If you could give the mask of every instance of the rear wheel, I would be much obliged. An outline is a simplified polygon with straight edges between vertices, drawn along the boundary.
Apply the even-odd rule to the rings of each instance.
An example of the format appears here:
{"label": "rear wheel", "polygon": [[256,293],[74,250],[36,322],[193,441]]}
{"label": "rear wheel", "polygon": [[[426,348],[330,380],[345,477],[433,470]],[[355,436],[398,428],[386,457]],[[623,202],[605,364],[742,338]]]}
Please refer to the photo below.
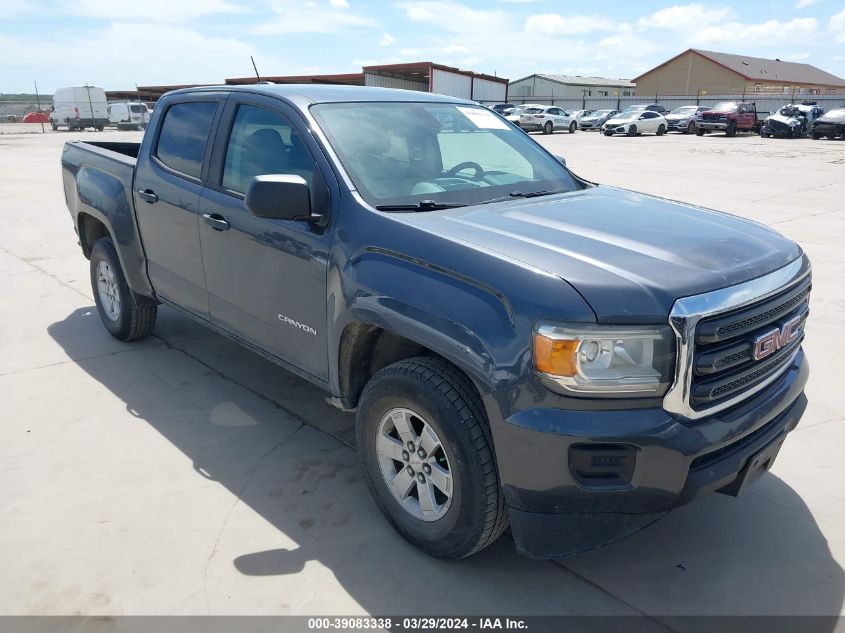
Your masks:
{"label": "rear wheel", "polygon": [[657,129],[656,133],[658,136],[662,136],[666,131],[665,125],[661,124],[660,124]]}
{"label": "rear wheel", "polygon": [[549,122],[546,122],[543,128],[543,133],[548,135],[553,133],[553,124],[551,121],[547,121]]}
{"label": "rear wheel", "polygon": [[628,129],[627,132],[627,136],[632,137],[637,135],[637,128],[635,125],[631,125]]}
{"label": "rear wheel", "polygon": [[359,403],[357,417],[357,444],[364,472],[371,491],[384,516],[405,539],[428,554],[445,559],[457,559],[471,555],[494,542],[507,526],[507,518],[493,454],[492,440],[483,407],[472,385],[464,375],[446,362],[433,358],[417,357],[395,363],[378,372],[367,385]]}
{"label": "rear wheel", "polygon": [[103,324],[112,336],[123,341],[131,341],[143,338],[151,332],[155,324],[157,312],[157,307],[153,302],[141,302],[128,287],[112,240],[109,236],[98,239],[92,249],[90,257],[90,273],[92,288],[98,312]]}
{"label": "rear wheel", "polygon": [[568,130],[570,134],[576,133],[575,132],[577,128],[577,123],[574,121],[570,123]]}

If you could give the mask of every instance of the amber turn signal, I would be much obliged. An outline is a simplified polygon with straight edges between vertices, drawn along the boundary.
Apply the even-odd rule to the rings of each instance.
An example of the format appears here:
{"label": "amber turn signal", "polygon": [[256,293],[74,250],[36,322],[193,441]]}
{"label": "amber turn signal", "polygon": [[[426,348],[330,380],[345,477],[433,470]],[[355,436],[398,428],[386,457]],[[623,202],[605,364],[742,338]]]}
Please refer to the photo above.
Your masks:
{"label": "amber turn signal", "polygon": [[576,376],[576,354],[580,340],[554,339],[535,332],[533,346],[535,367],[537,371],[554,376]]}

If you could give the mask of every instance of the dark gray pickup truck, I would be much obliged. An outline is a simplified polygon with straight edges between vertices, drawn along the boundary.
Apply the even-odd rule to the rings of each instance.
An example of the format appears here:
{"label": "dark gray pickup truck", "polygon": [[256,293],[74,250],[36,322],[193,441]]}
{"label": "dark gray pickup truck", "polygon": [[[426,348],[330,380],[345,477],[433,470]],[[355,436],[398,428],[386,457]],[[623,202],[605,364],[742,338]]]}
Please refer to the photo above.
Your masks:
{"label": "dark gray pickup truck", "polygon": [[151,333],[159,304],[181,311],[325,389],[332,405],[357,412],[357,440],[363,472],[384,515],[406,539],[434,556],[459,559],[485,548],[510,525],[518,551],[532,557],[555,557],[612,542],[706,492],[738,494],[771,466],[781,444],[803,415],[808,367],[801,347],[810,291],[810,263],[798,246],[767,227],[721,213],[584,181],[511,123],[471,102],[424,93],[353,87],[256,85],[181,90],[161,99],[141,144],[68,142],[62,157],[63,188],[83,252],[89,260],[93,293],[102,322],[112,335],[127,342]]}

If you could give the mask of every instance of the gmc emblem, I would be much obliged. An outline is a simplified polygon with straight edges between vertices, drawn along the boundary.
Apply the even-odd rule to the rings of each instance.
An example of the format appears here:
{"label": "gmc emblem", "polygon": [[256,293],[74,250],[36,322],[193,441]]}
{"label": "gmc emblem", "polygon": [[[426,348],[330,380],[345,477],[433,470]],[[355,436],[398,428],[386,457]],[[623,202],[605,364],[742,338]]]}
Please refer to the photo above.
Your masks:
{"label": "gmc emblem", "polygon": [[796,316],[789,320],[780,328],[776,328],[755,338],[753,352],[752,356],[755,361],[760,360],[769,356],[796,339],[801,335],[804,316]]}

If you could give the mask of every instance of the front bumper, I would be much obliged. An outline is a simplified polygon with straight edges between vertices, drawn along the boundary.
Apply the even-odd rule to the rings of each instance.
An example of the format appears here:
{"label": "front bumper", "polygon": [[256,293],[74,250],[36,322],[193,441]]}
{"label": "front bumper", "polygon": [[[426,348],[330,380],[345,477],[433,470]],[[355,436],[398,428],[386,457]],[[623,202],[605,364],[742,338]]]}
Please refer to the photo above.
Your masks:
{"label": "front bumper", "polygon": [[[757,475],[746,477],[747,465],[770,447],[773,452],[799,421],[807,404],[803,391],[810,369],[801,351],[784,374],[771,385],[735,407],[693,422],[665,412],[656,400],[644,408],[593,409],[599,404],[565,398],[574,408],[560,408],[560,398],[532,381],[516,389],[521,393],[501,394],[486,402],[496,447],[499,472],[507,503],[517,551],[532,558],[558,558],[598,547],[622,539],[663,516],[666,512],[713,490],[735,495]],[[634,457],[629,481],[583,482],[572,460],[577,451],[599,446],[625,447]],[[503,418],[494,413],[527,401],[535,404]],[[772,454],[763,467],[770,467]]]}
{"label": "front bumper", "polygon": [[690,120],[675,120],[667,119],[667,130],[686,130],[692,121]]}
{"label": "front bumper", "polygon": [[696,120],[696,126],[701,129],[706,130],[723,130],[727,129],[728,125],[728,121],[718,121]]}

